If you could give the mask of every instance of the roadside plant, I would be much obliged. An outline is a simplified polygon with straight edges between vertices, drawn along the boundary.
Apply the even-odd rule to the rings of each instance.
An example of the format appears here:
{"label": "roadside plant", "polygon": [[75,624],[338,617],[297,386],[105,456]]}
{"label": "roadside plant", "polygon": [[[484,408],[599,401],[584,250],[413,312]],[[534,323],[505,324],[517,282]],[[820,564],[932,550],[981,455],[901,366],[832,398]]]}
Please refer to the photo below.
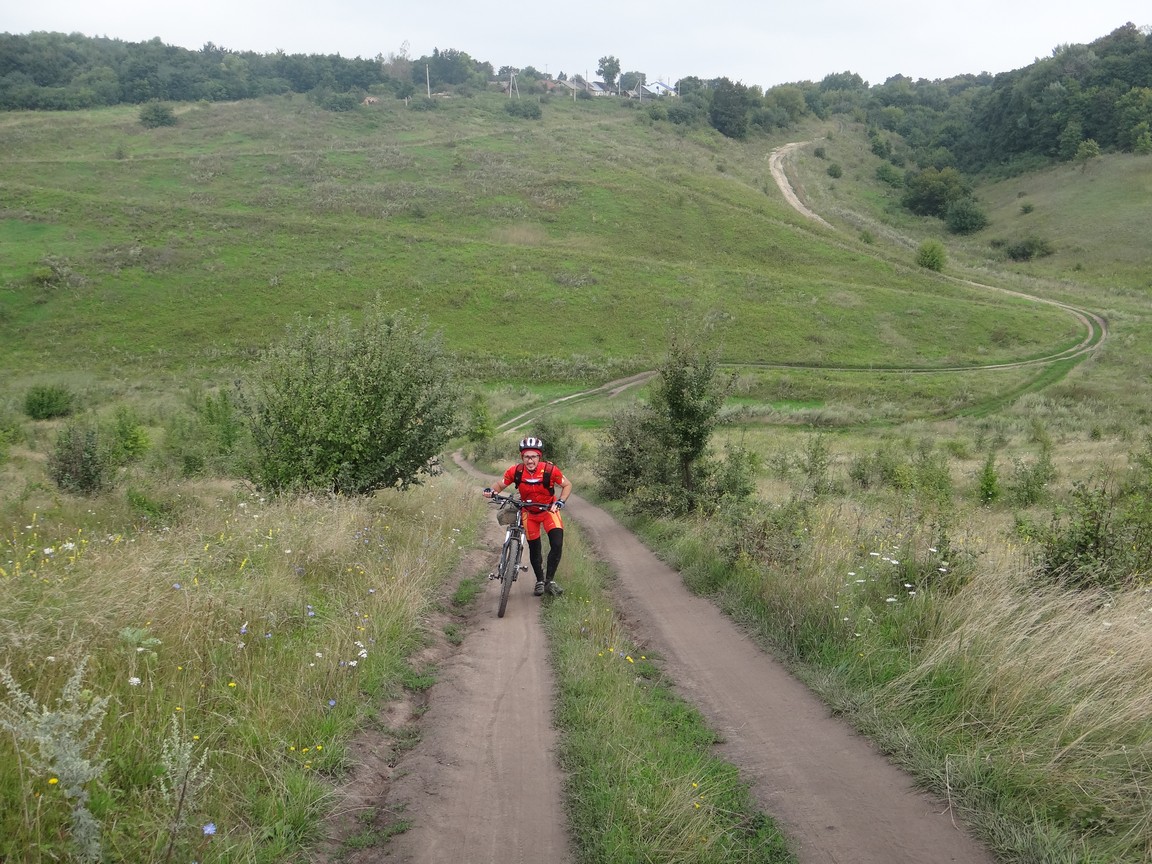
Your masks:
{"label": "roadside plant", "polygon": [[398,313],[388,313],[378,301],[358,326],[345,317],[323,321],[298,320],[283,342],[267,351],[246,392],[247,412],[255,449],[254,481],[268,490],[350,494],[363,494],[387,487],[407,488],[418,483],[430,460],[441,451],[458,428],[457,411],[461,389],[456,381],[453,363],[439,339]]}
{"label": "roadside plant", "polygon": [[76,399],[72,391],[64,385],[38,385],[30,388],[25,395],[24,404],[24,411],[29,418],[35,420],[46,420],[69,416],[74,411]]}
{"label": "roadside plant", "polygon": [[7,697],[0,702],[0,727],[12,735],[16,743],[24,775],[30,785],[57,788],[63,793],[71,811],[71,840],[81,861],[97,861],[101,859],[101,826],[89,808],[89,785],[102,775],[105,763],[98,758],[100,746],[96,739],[106,712],[109,697],[97,697],[81,686],[88,662],[85,656],[63,686],[54,708],[39,704],[19,684],[8,669],[0,669],[0,681],[7,690]]}

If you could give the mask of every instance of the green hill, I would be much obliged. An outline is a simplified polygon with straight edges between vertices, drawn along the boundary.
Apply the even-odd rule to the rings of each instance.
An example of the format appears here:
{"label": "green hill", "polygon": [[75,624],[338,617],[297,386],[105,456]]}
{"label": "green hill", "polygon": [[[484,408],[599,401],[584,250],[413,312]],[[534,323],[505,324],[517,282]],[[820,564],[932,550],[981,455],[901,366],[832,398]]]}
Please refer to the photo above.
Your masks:
{"label": "green hill", "polygon": [[[9,381],[21,385],[42,375],[80,372],[100,378],[187,374],[212,382],[233,375],[294,316],[357,310],[372,296],[427,317],[483,379],[515,378],[528,357],[545,358],[549,379],[588,382],[651,366],[660,355],[669,323],[688,320],[710,328],[726,362],[840,369],[927,371],[1018,362],[1059,354],[1085,337],[1081,323],[1060,309],[942,277],[913,266],[910,255],[881,256],[852,236],[816,228],[785,205],[768,174],[769,140],[731,141],[708,129],[680,127],[615,100],[546,103],[541,122],[510,118],[500,96],[438,100],[435,110],[417,111],[396,100],[346,113],[324,112],[300,97],[183,106],[176,127],[145,129],[135,109],[0,115],[0,146],[13,156],[0,165],[6,205],[0,216],[0,235],[8,252],[0,266],[0,326]],[[976,402],[1022,385],[1015,377],[1003,385],[935,383],[933,400]]]}

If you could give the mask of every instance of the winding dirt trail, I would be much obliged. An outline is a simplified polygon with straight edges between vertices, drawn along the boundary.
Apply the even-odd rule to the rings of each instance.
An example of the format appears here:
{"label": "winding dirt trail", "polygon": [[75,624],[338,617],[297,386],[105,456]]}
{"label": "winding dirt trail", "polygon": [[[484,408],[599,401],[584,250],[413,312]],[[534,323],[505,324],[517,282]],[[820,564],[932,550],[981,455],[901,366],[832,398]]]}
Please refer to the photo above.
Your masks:
{"label": "winding dirt trail", "polygon": [[[782,823],[801,864],[991,864],[995,860],[956,823],[945,804],[915,790],[909,778],[831,712],[709,602],[689,593],[678,576],[604,511],[575,495],[568,513],[589,535],[599,555],[618,572],[617,604],[643,647],[658,655],[682,696],[694,704],[725,740],[719,753],[741,769],[761,807]],[[561,773],[554,757],[555,734],[549,725],[553,693],[537,601],[526,581],[515,587],[505,619],[495,618],[496,584],[473,606],[469,634],[459,651],[442,668],[440,681],[432,688],[422,742],[399,762],[386,806],[412,823],[409,830],[393,839],[382,857],[356,859],[426,864],[449,862],[568,862],[573,859],[564,835]],[[485,536],[488,557],[494,559],[501,536],[494,523]],[[478,485],[489,480],[457,456],[457,465],[477,478]]]}

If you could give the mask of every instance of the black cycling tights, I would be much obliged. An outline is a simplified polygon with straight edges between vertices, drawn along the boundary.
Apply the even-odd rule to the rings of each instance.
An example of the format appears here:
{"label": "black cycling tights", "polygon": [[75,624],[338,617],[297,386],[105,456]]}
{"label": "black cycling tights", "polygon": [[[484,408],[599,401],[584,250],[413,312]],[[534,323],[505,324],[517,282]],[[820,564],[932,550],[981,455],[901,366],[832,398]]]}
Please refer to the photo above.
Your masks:
{"label": "black cycling tights", "polygon": [[[554,528],[547,532],[549,543],[549,550],[547,562],[546,581],[551,581],[554,577],[562,555],[563,539],[563,528]],[[545,581],[542,556],[542,537],[534,540],[528,540],[529,560],[537,581]]]}

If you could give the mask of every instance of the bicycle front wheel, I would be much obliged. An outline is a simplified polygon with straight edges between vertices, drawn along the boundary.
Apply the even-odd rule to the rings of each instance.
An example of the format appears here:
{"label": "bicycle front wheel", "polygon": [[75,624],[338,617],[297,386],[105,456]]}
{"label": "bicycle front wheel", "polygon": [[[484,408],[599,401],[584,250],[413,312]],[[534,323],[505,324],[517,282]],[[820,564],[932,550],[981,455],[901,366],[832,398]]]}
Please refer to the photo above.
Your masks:
{"label": "bicycle front wheel", "polygon": [[504,617],[512,585],[518,569],[521,552],[520,540],[513,536],[504,544],[498,569],[498,574],[501,584],[498,611],[498,617]]}

